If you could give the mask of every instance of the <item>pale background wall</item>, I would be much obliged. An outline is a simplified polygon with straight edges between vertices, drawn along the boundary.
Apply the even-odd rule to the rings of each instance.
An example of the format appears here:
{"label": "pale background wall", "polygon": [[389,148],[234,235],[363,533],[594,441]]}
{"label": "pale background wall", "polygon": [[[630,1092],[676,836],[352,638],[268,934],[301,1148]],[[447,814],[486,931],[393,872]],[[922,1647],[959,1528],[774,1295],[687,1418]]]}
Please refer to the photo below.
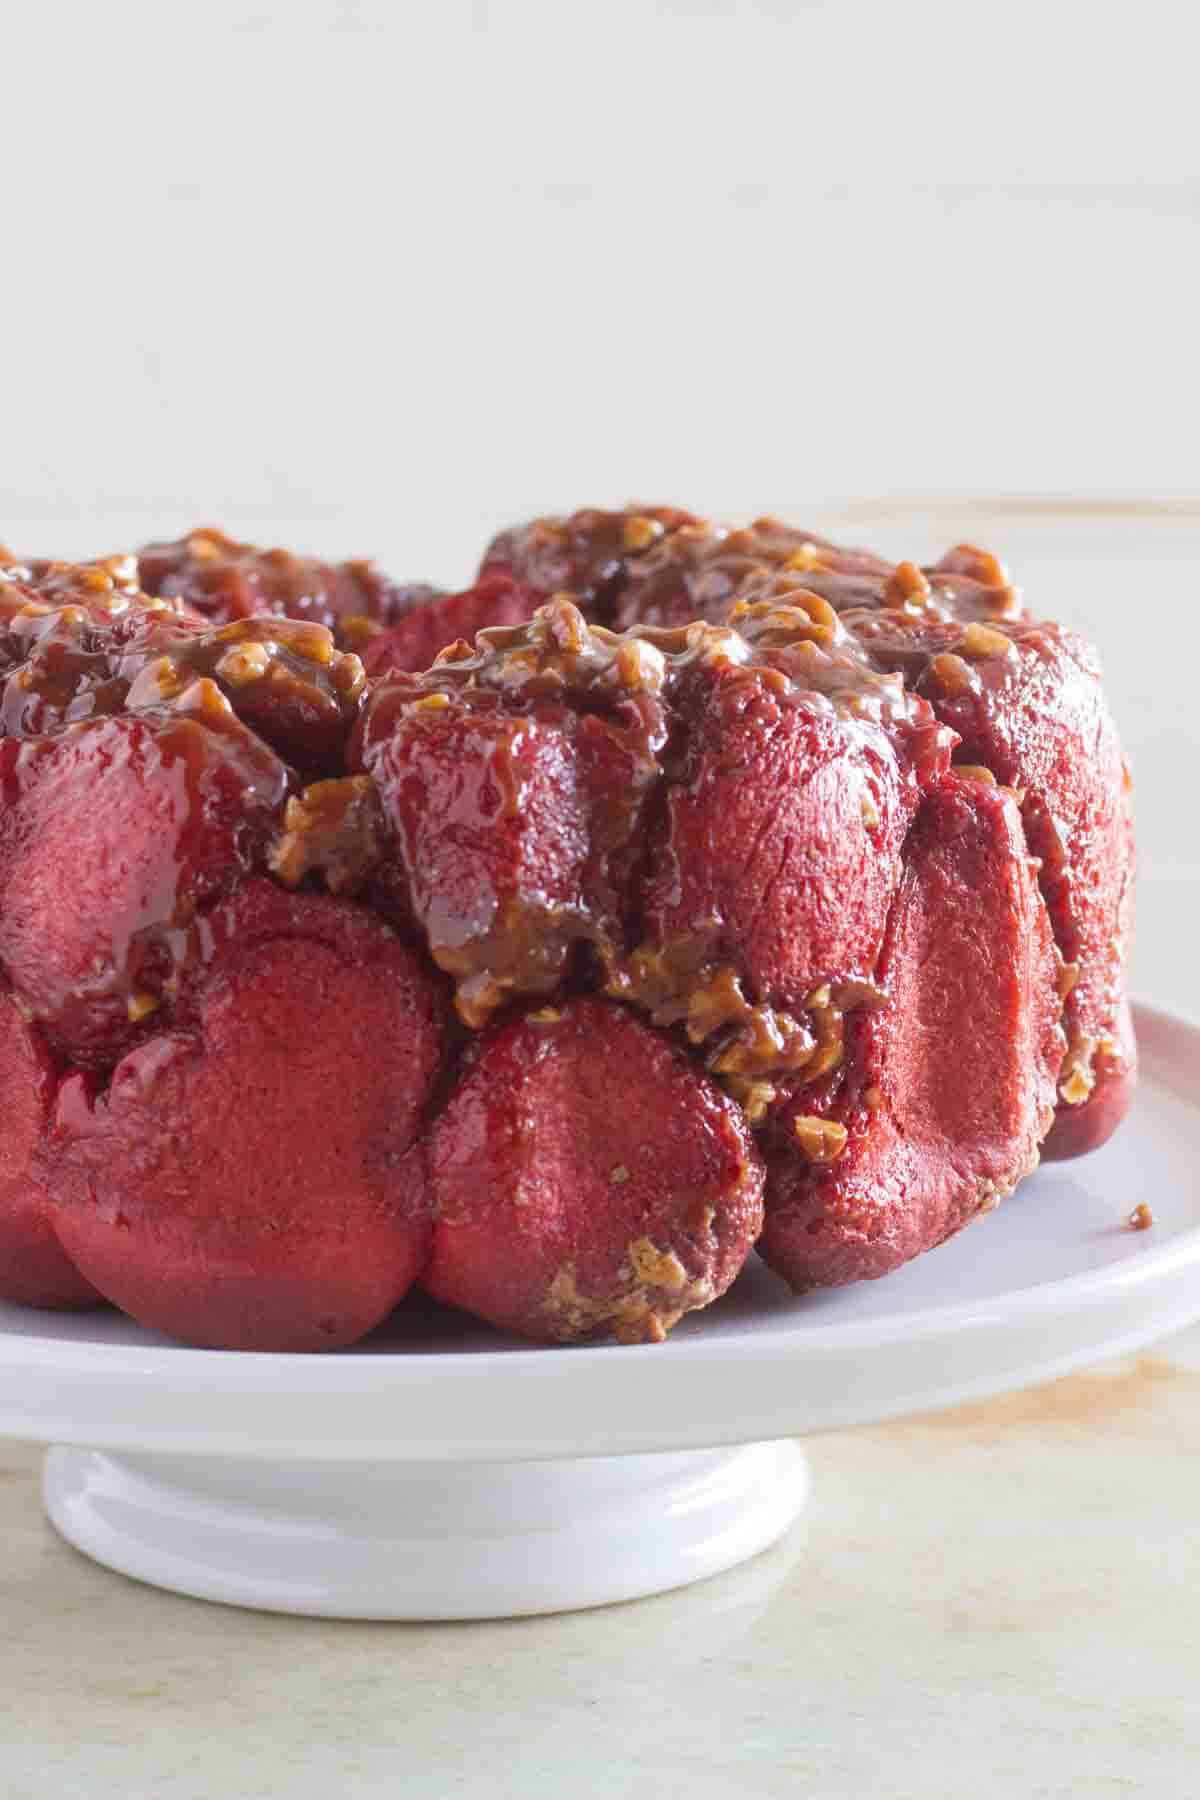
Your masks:
{"label": "pale background wall", "polygon": [[1200,492],[1195,442],[1200,188],[1193,10],[1181,0],[1082,3],[769,0],[272,0],[4,0],[0,7],[0,532],[31,522],[40,543],[88,547],[122,530],[219,517],[251,532],[274,526],[322,547],[377,549],[413,571],[459,572],[486,528],[524,509],[593,498],[675,494],[702,508],[820,507],[835,497],[921,492]]}
{"label": "pale background wall", "polygon": [[[1117,4],[739,0],[425,0],[203,0],[0,0],[0,536],[28,550],[95,551],[213,519],[247,535],[331,552],[377,552],[397,574],[465,577],[487,532],[523,512],[633,496],[670,498],[732,515],[770,508],[837,529],[854,499],[853,532],[922,555],[972,533],[1001,549],[1047,608],[1087,624],[1101,643],[1141,780],[1148,918],[1163,894],[1200,878],[1190,771],[1200,750],[1191,659],[1199,653],[1200,174],[1194,9],[1178,0]],[[945,495],[1173,500],[1172,513],[1069,517],[946,507]],[[1200,982],[1165,924],[1142,934],[1158,991]]]}

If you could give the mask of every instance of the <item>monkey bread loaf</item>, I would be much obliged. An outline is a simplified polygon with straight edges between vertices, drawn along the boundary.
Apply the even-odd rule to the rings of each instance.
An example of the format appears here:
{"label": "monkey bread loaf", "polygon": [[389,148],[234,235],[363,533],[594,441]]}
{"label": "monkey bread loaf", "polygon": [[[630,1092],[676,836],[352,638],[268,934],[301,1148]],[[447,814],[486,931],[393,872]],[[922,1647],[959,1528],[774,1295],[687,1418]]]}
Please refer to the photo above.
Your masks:
{"label": "monkey bread loaf", "polygon": [[1089,644],[1028,612],[994,556],[963,545],[928,567],[848,550],[769,518],[732,530],[668,507],[543,518],[497,536],[465,591],[392,583],[368,562],[333,564],[235,542],[214,529],[77,566],[0,554],[0,1299],[46,1309],[115,1305],[145,1326],[203,1347],[308,1351],[350,1345],[381,1323],[412,1289],[533,1340],[659,1342],[680,1317],[719,1298],[754,1249],[797,1291],[882,1276],[995,1207],[1043,1157],[1073,1157],[1104,1143],[1131,1103],[1136,1059],[1124,975],[1133,925],[1131,786]]}

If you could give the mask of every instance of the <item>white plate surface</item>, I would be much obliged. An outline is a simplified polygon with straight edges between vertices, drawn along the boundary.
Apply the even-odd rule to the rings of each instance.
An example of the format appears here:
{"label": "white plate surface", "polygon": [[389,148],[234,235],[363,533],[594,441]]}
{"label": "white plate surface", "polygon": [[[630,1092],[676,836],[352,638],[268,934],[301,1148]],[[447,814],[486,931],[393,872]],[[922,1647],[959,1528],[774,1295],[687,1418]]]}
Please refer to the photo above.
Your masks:
{"label": "white plate surface", "polygon": [[[1161,1012],[1140,1008],[1142,1082],[1134,1113],[1110,1145],[1089,1159],[1039,1170],[999,1211],[884,1281],[797,1298],[756,1259],[723,1302],[682,1324],[663,1346],[535,1348],[416,1301],[354,1351],[317,1357],[201,1351],[178,1347],[112,1313],[63,1317],[0,1306],[0,1434],[113,1449],[371,1462],[600,1456],[748,1442],[834,1428],[1015,1387],[1151,1340],[1200,1318],[1200,1030]],[[1125,1222],[1139,1200],[1153,1208],[1154,1229],[1134,1233]]]}

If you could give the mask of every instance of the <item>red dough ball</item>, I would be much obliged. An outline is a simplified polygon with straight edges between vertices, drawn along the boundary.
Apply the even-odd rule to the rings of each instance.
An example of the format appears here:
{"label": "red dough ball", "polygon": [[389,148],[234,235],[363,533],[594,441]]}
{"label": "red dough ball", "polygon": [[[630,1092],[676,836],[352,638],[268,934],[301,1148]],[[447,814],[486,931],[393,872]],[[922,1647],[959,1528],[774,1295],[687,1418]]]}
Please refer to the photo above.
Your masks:
{"label": "red dough ball", "polygon": [[193,950],[197,911],[229,889],[259,858],[281,812],[288,785],[287,767],[230,715],[220,717],[218,730],[182,713],[166,717],[111,716],[44,739],[0,741],[0,962],[56,1049],[87,1067],[109,1063],[146,1030],[144,1024],[170,995]]}
{"label": "red dough ball", "polygon": [[888,1000],[858,1018],[845,1065],[829,1082],[798,1092],[773,1120],[766,1221],[759,1252],[798,1289],[876,1278],[944,1240],[980,1213],[987,1212],[1037,1165],[1039,1144],[1051,1121],[1063,1048],[1052,933],[1012,795],[997,787],[953,777],[925,802],[906,849],[906,867],[876,977]]}
{"label": "red dough ball", "polygon": [[[777,530],[764,532],[758,526],[732,531],[707,521],[696,520],[669,534],[629,567],[615,616],[614,625],[621,631],[642,623],[661,628],[683,626],[695,619],[724,623],[740,595],[780,564],[791,549],[806,541],[805,534]],[[808,567],[791,578],[795,587],[807,583]],[[788,548],[779,539],[790,539]]]}
{"label": "red dough ball", "polygon": [[74,1268],[62,1249],[47,1218],[47,1194],[36,1167],[37,1155],[53,1105],[58,1083],[55,1068],[37,1032],[23,1016],[8,993],[0,997],[0,1299],[44,1308],[75,1308],[99,1304],[100,1297]]}
{"label": "red dough ball", "polygon": [[620,1006],[586,999],[499,1025],[482,1041],[476,1059],[430,1134],[426,1155],[436,1228],[425,1284],[435,1297],[530,1338],[569,1341],[608,1333],[624,1343],[659,1341],[683,1313],[708,1304],[731,1285],[760,1228],[763,1168],[740,1110],[665,1039]]}
{"label": "red dough ball", "polygon": [[1092,652],[1069,632],[1031,619],[996,558],[965,544],[929,568],[844,549],[767,517],[733,529],[668,508],[627,508],[536,520],[497,537],[466,592],[395,586],[367,563],[326,563],[200,531],[148,549],[136,562],[0,565],[0,1295],[63,1306],[106,1297],[146,1324],[199,1344],[257,1349],[336,1348],[372,1329],[416,1279],[445,1301],[533,1339],[651,1341],[726,1289],[754,1242],[797,1289],[881,1276],[989,1209],[1045,1156],[1076,1156],[1104,1141],[1129,1103],[1137,1063],[1124,977],[1134,913],[1131,788]]}
{"label": "red dough ball", "polygon": [[642,863],[645,810],[659,773],[653,732],[632,702],[614,705],[608,716],[579,713],[551,699],[523,712],[502,710],[477,691],[424,692],[402,679],[380,686],[366,712],[358,755],[375,783],[391,839],[392,867],[407,918],[423,931],[433,960],[456,980],[458,1014],[475,1029],[514,995],[548,995],[569,974],[583,945],[610,961],[622,950],[636,872]]}
{"label": "red dough ball", "polygon": [[395,671],[422,671],[430,667],[441,650],[458,640],[472,641],[481,629],[524,623],[537,605],[510,578],[490,575],[465,592],[435,595],[410,609],[392,626],[365,641],[362,656],[367,675],[372,677]]}
{"label": "red dough ball", "polygon": [[1024,792],[1023,818],[1031,852],[1042,860],[1041,881],[1060,951],[1071,972],[1063,1013],[1069,1046],[1059,1082],[1059,1118],[1065,1121],[1050,1155],[1067,1155],[1070,1143],[1095,1148],[1118,1124],[1133,1092],[1132,1029],[1121,1018],[1126,963],[1133,929],[1134,857],[1130,781],[1101,684],[1098,660],[1090,645],[1055,624],[1017,622],[1006,627],[1008,653],[975,655],[968,684],[941,658],[930,664],[922,683],[944,719],[963,737],[960,759],[987,765],[997,779]]}
{"label": "red dough ball", "polygon": [[366,560],[332,564],[277,548],[268,549],[234,540],[216,528],[202,527],[177,540],[152,543],[138,551],[137,566],[141,586],[145,593],[178,601],[219,625],[264,614],[315,622],[336,630],[348,621],[365,618],[388,620],[407,596]]}
{"label": "red dough ball", "polygon": [[185,1009],[190,1024],[140,1045],[119,1064],[105,1093],[76,1075],[62,1085],[48,1152],[55,1227],[68,1253],[101,1292],[140,1323],[198,1345],[248,1350],[318,1350],[351,1344],[384,1319],[416,1279],[427,1257],[430,1227],[411,1153],[441,1060],[443,1036],[436,985],[388,928],[351,904],[317,895],[284,896],[264,882],[243,895],[214,922],[215,962]]}
{"label": "red dough ball", "polygon": [[692,718],[688,761],[667,794],[662,832],[654,846],[642,904],[648,941],[665,947],[698,935],[712,958],[732,961],[755,999],[799,1006],[813,985],[869,974],[875,963],[900,870],[900,849],[919,798],[918,786],[881,726],[836,715],[819,695],[777,693],[762,670],[730,666],[713,674]]}
{"label": "red dough ball", "polygon": [[766,582],[782,595],[789,585],[822,597],[839,613],[901,606],[916,592],[926,615],[960,618],[1011,616],[1015,599],[1002,567],[987,554],[963,545],[935,568],[922,572],[909,563],[895,567],[871,552],[839,546],[808,530],[796,529],[768,515],[747,527],[731,529],[705,521],[686,522],[630,565],[613,623],[622,630],[640,623],[674,627],[700,617],[717,623],[729,619],[738,600],[762,593]]}
{"label": "red dough ball", "polygon": [[162,654],[138,669],[125,699],[126,710],[187,710],[194,690],[207,699],[210,709],[225,708],[277,754],[308,775],[337,774],[341,771],[345,741],[357,717],[366,681],[360,658],[337,650],[331,632],[323,625],[302,620],[254,617],[199,631],[183,622],[168,622],[158,633]]}
{"label": "red dough ball", "polygon": [[49,564],[38,574],[23,568],[21,582],[11,582],[0,570],[0,736],[29,738],[53,733],[67,724],[123,711],[131,683],[145,664],[159,660],[168,649],[203,633],[202,621],[184,616],[168,602],[149,601],[136,589],[134,559],[112,559],[116,571],[96,565]]}
{"label": "red dough ball", "polygon": [[562,978],[570,947],[580,930],[583,877],[589,849],[586,797],[581,790],[571,715],[549,706],[536,715],[518,716],[497,711],[458,711],[445,701],[430,710],[411,706],[394,724],[386,718],[364,752],[365,765],[375,781],[404,875],[411,915],[425,930],[431,955],[459,984],[458,1005],[465,1022],[479,1026],[512,991],[550,993]]}
{"label": "red dough ball", "polygon": [[1133,1095],[1137,1060],[1125,1000],[1126,967],[1133,928],[1135,862],[1130,779],[1102,687],[1097,655],[1085,641],[1054,623],[1018,619],[958,625],[881,614],[856,620],[855,629],[875,661],[903,671],[906,681],[929,699],[940,719],[960,736],[959,762],[982,766],[1022,796],[1022,818],[1030,850],[1041,862],[1040,882],[1063,961],[1064,1024],[1069,1045],[1060,1076],[1058,1116],[1046,1149],[1047,1157],[1067,1157],[1095,1148],[1116,1128]]}
{"label": "red dough ball", "polygon": [[325,625],[300,619],[250,617],[215,627],[178,600],[150,598],[98,566],[60,564],[23,583],[9,583],[0,571],[0,736],[29,738],[53,734],[66,726],[121,712],[233,714],[274,750],[308,774],[339,773],[345,740],[356,718],[366,681],[359,657],[338,650]]}
{"label": "red dough ball", "polygon": [[503,531],[489,544],[481,566],[481,577],[502,573],[515,579],[533,607],[567,591],[591,620],[610,625],[622,591],[640,561],[682,527],[700,524],[694,516],[674,507],[628,507],[620,511],[586,508],[564,517],[544,517]]}

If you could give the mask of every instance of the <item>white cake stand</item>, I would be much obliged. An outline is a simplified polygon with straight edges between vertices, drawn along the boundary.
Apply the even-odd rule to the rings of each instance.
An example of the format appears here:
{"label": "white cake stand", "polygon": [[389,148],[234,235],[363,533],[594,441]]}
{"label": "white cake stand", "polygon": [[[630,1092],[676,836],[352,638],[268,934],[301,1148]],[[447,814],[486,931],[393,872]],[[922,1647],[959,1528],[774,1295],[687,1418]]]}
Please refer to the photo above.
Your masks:
{"label": "white cake stand", "polygon": [[[756,1262],[722,1303],[683,1324],[662,1347],[529,1348],[425,1304],[407,1306],[363,1347],[331,1357],[207,1352],[177,1347],[109,1313],[64,1317],[0,1307],[0,1434],[51,1442],[43,1486],[50,1519],[72,1544],[114,1569],[175,1591],[223,1602],[296,1613],[390,1619],[496,1617],[590,1606],[676,1587],[731,1567],[779,1539],[804,1506],[808,1475],[794,1437],[979,1397],[1049,1378],[1103,1355],[1125,1352],[1200,1318],[1200,1030],[1143,1007],[1138,1015],[1144,1074],[1134,1117],[1099,1155],[1039,1172],[997,1214],[883,1282],[798,1299]],[[1139,1200],[1153,1207],[1154,1228],[1135,1233],[1125,1221]]]}

